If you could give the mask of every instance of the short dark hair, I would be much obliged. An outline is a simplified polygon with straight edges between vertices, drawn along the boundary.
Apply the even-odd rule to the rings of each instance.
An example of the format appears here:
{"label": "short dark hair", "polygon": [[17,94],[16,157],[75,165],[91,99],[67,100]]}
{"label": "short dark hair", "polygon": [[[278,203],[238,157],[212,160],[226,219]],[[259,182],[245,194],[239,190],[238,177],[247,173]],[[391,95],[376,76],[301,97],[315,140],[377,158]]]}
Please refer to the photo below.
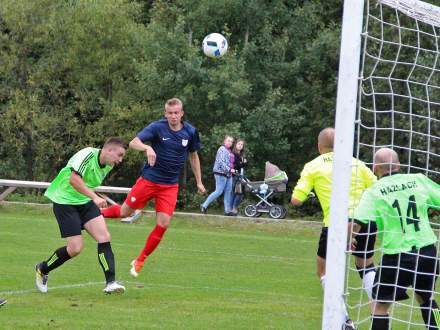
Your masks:
{"label": "short dark hair", "polygon": [[127,149],[127,144],[121,138],[117,137],[111,137],[107,139],[103,147],[106,147],[110,145],[114,145],[119,146],[125,149]]}

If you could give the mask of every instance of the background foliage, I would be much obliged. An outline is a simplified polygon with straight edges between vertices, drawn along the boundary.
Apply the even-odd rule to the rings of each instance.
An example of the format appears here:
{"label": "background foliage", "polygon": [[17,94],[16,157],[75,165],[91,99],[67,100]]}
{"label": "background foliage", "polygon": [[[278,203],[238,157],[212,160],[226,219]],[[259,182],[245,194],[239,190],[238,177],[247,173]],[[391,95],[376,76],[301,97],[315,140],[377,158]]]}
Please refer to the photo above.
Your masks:
{"label": "background foliage", "polygon": [[[75,151],[89,145],[100,146],[107,136],[118,135],[129,141],[148,123],[162,117],[164,100],[176,96],[184,101],[187,119],[199,129],[203,145],[201,153],[204,182],[209,189],[213,184],[211,169],[216,151],[226,133],[246,139],[249,152],[250,164],[247,174],[254,179],[261,179],[264,171],[264,161],[269,160],[287,171],[293,184],[304,163],[316,155],[316,135],[322,127],[333,124],[341,11],[341,1],[261,0],[183,0],[95,1],[5,0],[0,3],[0,160],[0,178],[50,181]],[[143,161],[139,153],[129,152],[127,159],[105,182],[110,185],[132,186]],[[226,57],[216,60],[205,58],[200,48],[203,37],[210,32],[221,32],[227,37],[231,47]],[[183,190],[179,206],[191,205],[194,186],[190,172],[187,168],[182,177]]]}

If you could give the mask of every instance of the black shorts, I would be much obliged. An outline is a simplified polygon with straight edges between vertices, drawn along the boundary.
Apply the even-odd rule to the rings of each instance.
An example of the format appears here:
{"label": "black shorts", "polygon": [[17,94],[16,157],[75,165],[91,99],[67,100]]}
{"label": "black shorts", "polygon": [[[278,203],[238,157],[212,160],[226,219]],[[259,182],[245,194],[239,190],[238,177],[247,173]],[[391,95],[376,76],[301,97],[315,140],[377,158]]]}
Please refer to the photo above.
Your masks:
{"label": "black shorts", "polygon": [[[361,228],[356,238],[356,242],[357,242],[355,251],[351,253],[356,257],[371,258],[374,254],[374,246],[376,239],[377,228],[375,222],[371,222],[368,224],[360,224]],[[328,227],[322,227],[321,233],[318,246],[317,255],[322,258],[326,260],[328,229]]]}
{"label": "black shorts", "polygon": [[69,237],[79,235],[81,235],[81,232],[84,228],[84,224],[93,219],[100,216],[101,212],[97,206],[93,201],[89,201],[88,203],[80,205],[68,205],[53,203],[53,211],[57,220],[59,226],[61,237]]}
{"label": "black shorts", "polygon": [[430,297],[435,288],[436,280],[438,276],[439,269],[436,249],[434,245],[429,245],[418,250],[414,249],[410,252],[391,255],[383,255],[381,263],[376,272],[375,283],[373,287],[373,298],[379,301],[390,302],[403,300],[408,298],[406,291],[409,286],[413,286],[416,293]]}

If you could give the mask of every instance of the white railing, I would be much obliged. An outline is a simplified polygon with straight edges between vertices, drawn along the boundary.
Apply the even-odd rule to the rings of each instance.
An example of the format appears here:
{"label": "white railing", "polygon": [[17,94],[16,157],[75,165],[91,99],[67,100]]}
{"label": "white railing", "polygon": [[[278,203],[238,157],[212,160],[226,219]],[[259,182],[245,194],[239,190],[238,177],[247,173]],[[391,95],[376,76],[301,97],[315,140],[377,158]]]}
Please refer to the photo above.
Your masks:
{"label": "white railing", "polygon": [[[6,197],[18,188],[24,188],[45,189],[51,184],[48,182],[31,181],[13,180],[0,179],[0,187],[7,187],[0,195],[0,201],[4,200]],[[100,186],[93,190],[98,193],[110,203],[116,203],[103,193],[127,194],[130,190],[130,188],[109,186]]]}

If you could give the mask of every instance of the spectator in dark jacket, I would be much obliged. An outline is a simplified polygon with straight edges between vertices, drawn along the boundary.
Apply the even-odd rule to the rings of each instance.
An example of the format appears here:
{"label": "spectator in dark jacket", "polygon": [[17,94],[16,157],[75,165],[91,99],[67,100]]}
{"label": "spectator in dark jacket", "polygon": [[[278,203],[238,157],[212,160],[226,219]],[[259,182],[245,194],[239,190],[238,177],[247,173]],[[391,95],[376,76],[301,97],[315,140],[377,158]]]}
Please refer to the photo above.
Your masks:
{"label": "spectator in dark jacket", "polygon": [[245,156],[245,141],[242,139],[238,139],[236,142],[232,151],[234,155],[234,173],[232,185],[231,210],[234,215],[238,214],[238,207],[244,197],[240,181],[240,176],[244,175],[244,168],[247,164],[247,160]]}
{"label": "spectator in dark jacket", "polygon": [[216,186],[215,191],[211,193],[205,201],[200,207],[202,213],[206,213],[210,204],[217,199],[220,195],[224,194],[224,211],[226,215],[232,215],[231,206],[232,175],[234,172],[234,156],[231,150],[234,140],[232,136],[225,136],[222,146],[218,149],[213,169]]}

